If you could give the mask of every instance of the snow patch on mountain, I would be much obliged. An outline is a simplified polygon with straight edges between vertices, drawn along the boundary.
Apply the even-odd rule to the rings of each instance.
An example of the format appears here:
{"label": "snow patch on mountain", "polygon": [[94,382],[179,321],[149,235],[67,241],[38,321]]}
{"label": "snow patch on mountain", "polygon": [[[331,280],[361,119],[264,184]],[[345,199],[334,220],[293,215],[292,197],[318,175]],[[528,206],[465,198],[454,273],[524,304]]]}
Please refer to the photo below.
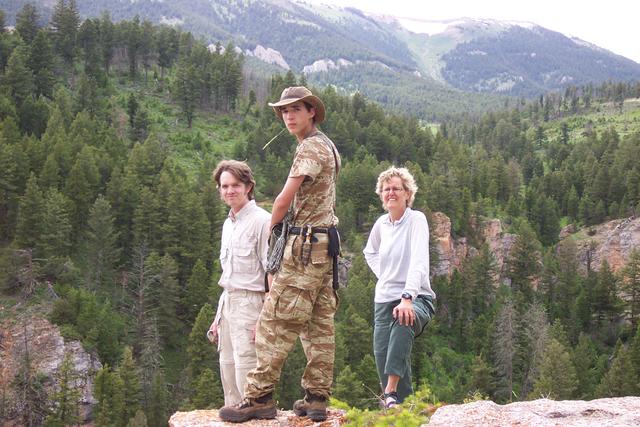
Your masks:
{"label": "snow patch on mountain", "polygon": [[496,28],[503,30],[516,26],[528,29],[533,29],[538,26],[534,23],[523,21],[500,21],[489,19],[462,18],[447,20],[429,20],[407,17],[397,17],[396,20],[404,29],[417,34],[425,34],[430,36],[460,29],[465,27],[475,27]]}

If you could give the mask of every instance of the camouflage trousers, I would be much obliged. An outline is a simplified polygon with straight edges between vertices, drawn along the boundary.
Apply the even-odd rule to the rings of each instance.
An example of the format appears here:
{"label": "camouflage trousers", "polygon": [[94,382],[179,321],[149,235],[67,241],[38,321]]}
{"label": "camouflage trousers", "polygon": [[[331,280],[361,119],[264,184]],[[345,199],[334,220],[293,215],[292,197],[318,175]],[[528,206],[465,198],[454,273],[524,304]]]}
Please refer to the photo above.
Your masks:
{"label": "camouflage trousers", "polygon": [[287,258],[275,278],[273,284],[260,316],[256,332],[256,345],[257,367],[248,374],[245,389],[245,398],[256,398],[274,391],[275,385],[279,380],[284,362],[294,346],[296,340],[299,336],[308,362],[301,380],[302,388],[316,395],[329,397],[333,374],[335,347],[334,317],[337,306],[337,295],[332,287],[331,263],[310,264],[304,265]]}

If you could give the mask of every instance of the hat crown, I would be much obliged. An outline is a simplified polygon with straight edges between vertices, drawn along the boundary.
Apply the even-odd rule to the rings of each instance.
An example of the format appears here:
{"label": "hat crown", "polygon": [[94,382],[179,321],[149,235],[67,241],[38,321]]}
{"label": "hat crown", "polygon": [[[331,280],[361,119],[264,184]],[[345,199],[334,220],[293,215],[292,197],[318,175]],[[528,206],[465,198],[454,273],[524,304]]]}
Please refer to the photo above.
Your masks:
{"label": "hat crown", "polygon": [[289,87],[284,89],[281,95],[280,102],[288,99],[298,99],[307,97],[312,95],[311,91],[305,87],[301,86],[295,87]]}

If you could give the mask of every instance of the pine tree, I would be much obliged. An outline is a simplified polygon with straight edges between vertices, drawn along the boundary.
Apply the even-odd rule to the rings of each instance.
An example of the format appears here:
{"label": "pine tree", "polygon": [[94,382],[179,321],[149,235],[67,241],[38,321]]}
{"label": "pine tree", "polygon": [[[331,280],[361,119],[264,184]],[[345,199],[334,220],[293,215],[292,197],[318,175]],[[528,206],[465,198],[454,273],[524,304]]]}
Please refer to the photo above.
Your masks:
{"label": "pine tree", "polygon": [[206,338],[206,333],[215,317],[215,312],[213,307],[208,303],[203,305],[195,321],[188,338],[187,351],[189,358],[188,370],[193,382],[198,379],[206,367],[215,367],[218,365],[217,356],[215,350],[211,344]]}
{"label": "pine tree", "polygon": [[26,191],[20,202],[19,213],[16,229],[16,233],[15,240],[17,245],[22,248],[35,248],[37,242],[41,234],[42,218],[44,207],[44,197],[37,183],[37,178],[32,172],[27,185]]}
{"label": "pine tree", "polygon": [[170,402],[165,377],[162,370],[157,370],[153,378],[150,396],[150,402],[145,412],[148,414],[148,423],[149,427],[163,427],[167,425],[168,421],[168,415],[170,408],[169,404]]}
{"label": "pine tree", "polygon": [[181,328],[182,324],[178,317],[178,309],[180,297],[180,292],[179,283],[177,279],[178,268],[174,259],[168,253],[160,258],[156,253],[152,253],[146,261],[152,280],[148,295],[149,306],[154,308],[157,313],[159,333],[164,346],[176,347],[181,340]]}
{"label": "pine tree", "polygon": [[80,23],[80,18],[75,0],[62,0],[58,0],[54,6],[50,23],[53,34],[55,47],[58,53],[60,54],[67,64],[72,64],[76,55],[78,30]]}
{"label": "pine tree", "polygon": [[521,224],[520,232],[512,249],[508,260],[509,276],[511,280],[511,287],[517,295],[519,294],[525,302],[531,302],[533,295],[532,280],[539,274],[538,258],[539,243],[529,225],[526,222]]}
{"label": "pine tree", "polygon": [[560,342],[552,338],[549,343],[538,368],[539,375],[535,382],[532,394],[533,399],[542,396],[557,400],[565,400],[574,398],[578,383],[575,369],[568,351]]}
{"label": "pine tree", "polygon": [[549,339],[549,327],[544,309],[539,303],[532,303],[522,317],[520,335],[519,357],[522,367],[522,379],[521,394],[526,395],[530,392],[534,385],[534,381],[538,376],[540,367],[543,359],[548,350],[547,347]]}
{"label": "pine tree", "polygon": [[47,157],[41,172],[40,175],[40,186],[45,190],[52,188],[55,189],[59,189],[60,185],[60,169],[55,155],[52,151]]}
{"label": "pine tree", "polygon": [[185,183],[175,182],[170,192],[166,205],[169,213],[166,222],[163,226],[164,248],[176,261],[179,267],[178,279],[181,284],[186,282],[197,259],[204,259],[208,250],[208,238],[207,233],[209,226],[204,210],[199,197],[196,193],[184,188]]}
{"label": "pine tree", "polygon": [[43,213],[42,228],[42,233],[37,246],[43,257],[52,260],[64,257],[70,254],[71,246],[71,232],[72,228],[69,217],[69,207],[70,201],[62,194],[54,189],[50,189],[45,198],[45,208]]}
{"label": "pine tree", "polygon": [[140,19],[137,14],[132,21],[126,23],[126,31],[124,35],[127,52],[129,67],[129,77],[134,80],[137,75],[137,66],[141,44],[142,33],[140,26]]}
{"label": "pine tree", "polygon": [[192,322],[200,311],[202,306],[207,302],[209,289],[211,284],[210,275],[203,261],[198,259],[192,270],[191,275],[187,283],[186,291],[183,305],[187,311],[187,322]]}
{"label": "pine tree", "polygon": [[24,42],[29,45],[32,43],[35,38],[38,31],[40,16],[35,6],[30,3],[26,3],[16,15],[16,30]]}
{"label": "pine tree", "polygon": [[70,213],[70,217],[75,237],[84,229],[90,209],[96,197],[100,180],[100,175],[95,160],[94,149],[89,146],[84,146],[78,155],[66,181],[65,189],[65,193],[72,202],[73,209]]}
{"label": "pine tree", "polygon": [[16,106],[20,107],[27,97],[31,96],[34,88],[33,73],[28,67],[29,53],[29,48],[23,45],[19,45],[12,52],[7,64],[4,75],[1,79],[2,86],[4,90],[13,101]]}
{"label": "pine tree", "polygon": [[351,370],[350,366],[347,365],[339,374],[336,379],[335,390],[334,394],[336,399],[343,401],[353,407],[360,406],[362,401],[365,397],[361,383],[358,378],[357,374]]}
{"label": "pine tree", "polygon": [[18,418],[24,426],[29,427],[40,426],[49,412],[49,404],[43,382],[43,378],[37,374],[33,365],[29,345],[29,335],[27,326],[24,323],[23,330],[24,348],[20,362],[19,370],[12,383],[17,399],[16,405]]}
{"label": "pine tree", "polygon": [[141,354],[143,343],[145,336],[155,320],[154,316],[157,312],[158,308],[152,297],[154,283],[157,279],[155,276],[156,272],[149,264],[156,264],[159,257],[157,253],[149,254],[149,249],[145,246],[137,246],[134,251],[134,256],[129,274],[128,283],[128,294],[126,297],[129,304],[129,310],[133,319],[131,323],[132,332],[135,337],[134,348],[136,354]]}
{"label": "pine tree", "polygon": [[359,406],[364,406],[372,409],[376,407],[379,402],[377,398],[380,386],[379,377],[378,379],[376,364],[374,358],[371,354],[367,354],[357,366],[356,369],[356,374],[362,385],[363,397]]}
{"label": "pine tree", "polygon": [[612,397],[632,396],[636,395],[640,392],[639,387],[639,378],[635,371],[629,350],[618,340],[611,365],[609,369],[602,379],[596,390],[597,396]]}
{"label": "pine tree", "polygon": [[629,347],[630,358],[636,374],[640,380],[640,325],[638,325],[635,335],[632,340]]}
{"label": "pine tree", "polygon": [[79,406],[81,395],[78,385],[81,383],[81,379],[75,371],[71,354],[66,353],[62,362],[58,369],[56,376],[57,390],[53,395],[54,411],[45,421],[45,426],[61,426],[72,425],[80,421],[79,412]]}
{"label": "pine tree", "polygon": [[122,380],[117,373],[111,371],[109,366],[105,365],[96,375],[94,382],[94,395],[97,401],[95,412],[95,418],[96,426],[100,427],[115,426],[121,425],[120,422],[123,410],[124,402],[124,386]]}
{"label": "pine tree", "polygon": [[103,69],[107,75],[109,72],[111,61],[113,57],[115,49],[115,28],[108,11],[103,11],[101,17],[99,24],[99,34]]}
{"label": "pine tree", "polygon": [[210,369],[206,367],[195,381],[195,387],[194,394],[191,400],[195,409],[209,409],[219,407],[224,403],[224,401],[219,391],[221,388],[219,377]]}
{"label": "pine tree", "polygon": [[130,347],[125,347],[120,364],[116,372],[122,383],[123,399],[123,406],[120,415],[119,425],[126,425],[131,419],[135,417],[136,413],[141,407],[142,390],[139,369],[135,361]]}
{"label": "pine tree", "polygon": [[178,104],[186,121],[190,129],[195,116],[195,111],[197,104],[198,97],[199,81],[195,66],[190,62],[188,58],[184,57],[178,62],[176,67],[175,76],[171,89],[172,95],[174,99]]}
{"label": "pine tree", "polygon": [[579,338],[578,343],[572,353],[572,359],[576,372],[577,384],[576,397],[583,399],[587,399],[595,397],[594,393],[596,385],[600,382],[602,372],[599,371],[597,350],[595,344],[591,338],[585,334],[581,334]]}
{"label": "pine tree", "polygon": [[513,393],[514,381],[514,360],[516,353],[517,313],[513,301],[507,300],[503,304],[499,311],[494,329],[495,333],[494,357],[496,370],[499,376],[499,382],[497,392],[503,399],[510,400]]}
{"label": "pine tree", "polygon": [[30,48],[30,54],[28,64],[33,73],[34,95],[42,95],[47,97],[51,97],[54,84],[56,80],[54,72],[54,55],[49,36],[45,30],[39,30],[36,35],[34,40]]}
{"label": "pine tree", "polygon": [[148,424],[146,415],[143,410],[139,409],[138,409],[133,416],[126,425],[126,427],[147,427]]}
{"label": "pine tree", "polygon": [[469,384],[469,393],[479,393],[484,396],[490,396],[494,393],[495,387],[493,377],[494,374],[490,366],[481,355],[476,355],[473,360],[471,367],[471,378]]}
{"label": "pine tree", "polygon": [[622,271],[622,290],[625,295],[629,305],[630,319],[631,323],[635,327],[640,324],[639,320],[640,318],[640,250],[634,249],[632,252],[626,265]]}
{"label": "pine tree", "polygon": [[100,194],[90,209],[87,224],[87,233],[83,242],[85,247],[83,251],[88,279],[87,283],[91,289],[99,290],[112,295],[115,278],[116,268],[120,255],[120,249],[117,245],[118,233],[115,228],[115,219],[109,201]]}

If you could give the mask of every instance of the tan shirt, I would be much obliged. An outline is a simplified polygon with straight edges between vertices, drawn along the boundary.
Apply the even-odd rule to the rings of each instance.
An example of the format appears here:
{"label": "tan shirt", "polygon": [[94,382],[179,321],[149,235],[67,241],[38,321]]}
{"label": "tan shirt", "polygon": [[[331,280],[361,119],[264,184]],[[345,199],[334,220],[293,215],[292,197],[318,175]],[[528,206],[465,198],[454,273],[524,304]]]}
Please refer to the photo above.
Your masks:
{"label": "tan shirt", "polygon": [[235,216],[231,210],[223,225],[220,255],[220,261],[222,269],[222,274],[218,284],[228,290],[244,289],[264,292],[265,288],[264,284],[271,216],[270,213],[256,205],[255,201],[251,199]]}

